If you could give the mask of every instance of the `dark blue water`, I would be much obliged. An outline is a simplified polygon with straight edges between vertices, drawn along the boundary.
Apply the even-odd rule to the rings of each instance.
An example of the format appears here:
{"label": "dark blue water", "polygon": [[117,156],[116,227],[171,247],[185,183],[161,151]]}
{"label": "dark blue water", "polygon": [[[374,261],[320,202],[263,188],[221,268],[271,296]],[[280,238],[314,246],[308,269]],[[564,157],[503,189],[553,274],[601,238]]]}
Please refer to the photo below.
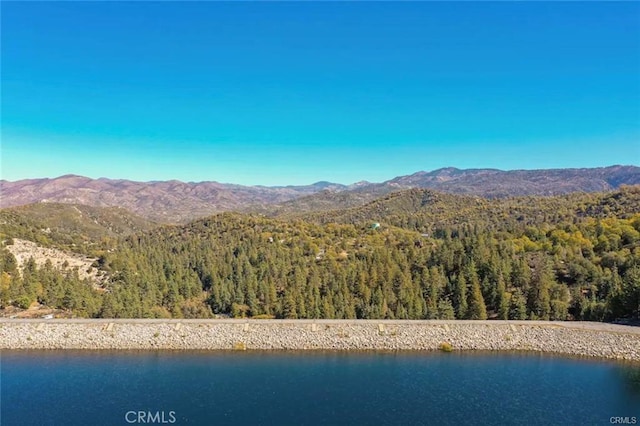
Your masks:
{"label": "dark blue water", "polygon": [[609,425],[618,416],[623,421],[640,423],[640,365],[535,355],[498,354],[388,353],[287,353],[277,352],[219,353],[191,352],[135,352],[3,351],[1,358],[1,426],[26,425],[118,425],[152,423],[202,425],[585,425]]}

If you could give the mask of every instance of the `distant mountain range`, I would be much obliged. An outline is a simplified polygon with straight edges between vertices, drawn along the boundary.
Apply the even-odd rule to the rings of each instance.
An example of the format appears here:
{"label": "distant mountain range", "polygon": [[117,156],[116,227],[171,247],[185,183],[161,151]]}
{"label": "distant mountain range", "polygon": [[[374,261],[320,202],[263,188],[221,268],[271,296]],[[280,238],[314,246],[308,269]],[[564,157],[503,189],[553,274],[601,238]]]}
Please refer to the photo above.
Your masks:
{"label": "distant mountain range", "polygon": [[167,181],[137,182],[128,180],[96,179],[73,175],[67,175],[56,178],[32,179],[12,182],[4,180],[0,181],[0,208],[43,202],[79,204],[97,207],[122,207],[143,217],[162,222],[181,222],[223,211],[240,210],[252,205],[259,206],[279,203],[327,189],[342,190],[347,187],[323,182],[306,186],[269,187],[257,186],[246,186],[213,182],[187,183],[175,180]]}
{"label": "distant mountain range", "polygon": [[400,176],[381,183],[360,182],[350,185],[322,182],[304,186],[283,186],[279,187],[247,186],[211,182],[187,183],[175,180],[167,181],[139,182],[101,178],[97,180],[71,174],[52,179],[47,178],[15,181],[0,180],[1,208],[44,202],[87,205],[97,207],[121,207],[145,218],[160,222],[181,222],[223,211],[254,211],[274,214],[301,211],[323,211],[340,208],[357,207],[386,194],[405,189],[422,188],[457,194],[468,194],[492,198],[528,195],[556,195],[574,192],[593,192],[614,190],[622,185],[640,185],[640,166],[612,166],[600,168],[501,171],[494,169],[467,169],[445,168],[429,172],[422,171],[406,176]]}

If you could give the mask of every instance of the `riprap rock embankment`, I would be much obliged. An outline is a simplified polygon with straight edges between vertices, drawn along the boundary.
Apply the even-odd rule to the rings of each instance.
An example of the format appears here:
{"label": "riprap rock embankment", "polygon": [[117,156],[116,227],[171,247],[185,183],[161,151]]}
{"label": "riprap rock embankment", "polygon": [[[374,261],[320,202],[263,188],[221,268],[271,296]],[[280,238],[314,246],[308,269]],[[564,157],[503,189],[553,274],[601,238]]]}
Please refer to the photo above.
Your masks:
{"label": "riprap rock embankment", "polygon": [[0,320],[0,349],[143,349],[242,350],[246,349],[277,350],[437,350],[441,343],[447,342],[456,350],[532,351],[640,361],[640,328],[619,325],[577,322],[514,321],[395,321],[373,320],[106,320],[17,320]]}

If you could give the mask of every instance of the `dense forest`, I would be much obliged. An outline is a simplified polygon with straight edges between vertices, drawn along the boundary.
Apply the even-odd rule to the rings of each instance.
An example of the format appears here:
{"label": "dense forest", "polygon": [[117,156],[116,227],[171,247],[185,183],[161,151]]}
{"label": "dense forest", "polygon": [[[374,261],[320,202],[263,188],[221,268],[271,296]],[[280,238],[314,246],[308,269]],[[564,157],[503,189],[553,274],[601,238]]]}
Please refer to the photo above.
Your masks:
{"label": "dense forest", "polygon": [[[5,221],[0,227],[5,246],[0,257],[0,304],[25,307],[36,301],[48,306],[69,310],[79,317],[172,317],[203,318],[219,316],[268,318],[511,319],[568,319],[605,321],[620,318],[638,318],[640,307],[640,186],[607,193],[495,199],[445,194],[419,189],[397,192],[359,207],[310,213],[288,210],[272,217],[262,214],[223,213],[180,226],[163,226],[122,236],[96,235],[90,251],[98,258],[94,266],[108,272],[110,278],[102,289],[80,279],[74,271],[59,272],[48,264],[39,268],[30,260],[21,271],[7,248],[12,239],[40,233],[32,220]],[[68,248],[73,236],[59,232],[62,244]],[[47,244],[56,245],[55,228],[47,233]]]}

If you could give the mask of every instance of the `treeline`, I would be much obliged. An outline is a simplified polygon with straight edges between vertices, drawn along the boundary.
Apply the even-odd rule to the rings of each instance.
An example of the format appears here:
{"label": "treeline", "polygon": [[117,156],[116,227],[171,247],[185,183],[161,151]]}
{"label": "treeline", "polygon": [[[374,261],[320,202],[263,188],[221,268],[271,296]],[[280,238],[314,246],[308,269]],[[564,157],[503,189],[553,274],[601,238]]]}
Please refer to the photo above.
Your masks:
{"label": "treeline", "polygon": [[[639,317],[640,303],[640,209],[636,209],[637,188],[629,188],[615,194],[595,196],[580,194],[574,198],[538,198],[539,206],[511,200],[495,201],[458,196],[468,207],[440,202],[414,190],[406,193],[409,198],[396,201],[406,207],[380,211],[383,217],[352,210],[353,218],[336,223],[300,218],[278,219],[228,213],[180,226],[168,226],[121,239],[113,252],[104,251],[96,265],[111,274],[106,293],[101,293],[71,276],[57,280],[52,277],[60,273],[48,268],[33,268],[23,277],[5,264],[11,263],[10,256],[3,262],[3,282],[8,281],[9,293],[2,293],[2,300],[12,304],[20,296],[71,309],[79,315],[103,317],[181,317],[198,318],[214,316],[296,318],[508,319],[607,320]],[[374,220],[380,222],[380,228],[371,227]]]}

